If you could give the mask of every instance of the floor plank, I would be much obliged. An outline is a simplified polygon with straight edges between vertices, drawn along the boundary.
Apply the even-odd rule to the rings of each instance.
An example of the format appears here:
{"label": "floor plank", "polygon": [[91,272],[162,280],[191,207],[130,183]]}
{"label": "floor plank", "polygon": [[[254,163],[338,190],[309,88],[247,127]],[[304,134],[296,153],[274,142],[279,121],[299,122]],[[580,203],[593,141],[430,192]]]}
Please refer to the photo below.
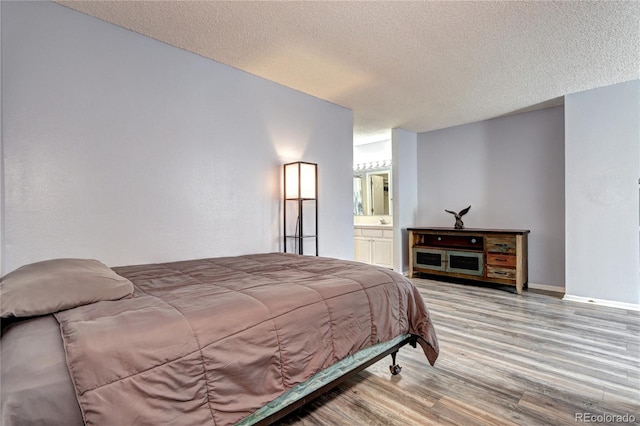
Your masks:
{"label": "floor plank", "polygon": [[[435,367],[429,366],[419,348],[403,347],[398,356],[398,363],[404,367],[400,376],[390,376],[388,368],[391,359],[380,361],[341,385],[279,421],[279,425],[552,425],[576,424],[576,414],[623,416],[634,419],[629,424],[640,424],[640,312],[560,300],[560,296],[546,292],[525,291],[521,296],[499,288],[413,279],[426,301],[436,328],[441,352]],[[613,424],[617,418],[609,416],[604,423]]]}

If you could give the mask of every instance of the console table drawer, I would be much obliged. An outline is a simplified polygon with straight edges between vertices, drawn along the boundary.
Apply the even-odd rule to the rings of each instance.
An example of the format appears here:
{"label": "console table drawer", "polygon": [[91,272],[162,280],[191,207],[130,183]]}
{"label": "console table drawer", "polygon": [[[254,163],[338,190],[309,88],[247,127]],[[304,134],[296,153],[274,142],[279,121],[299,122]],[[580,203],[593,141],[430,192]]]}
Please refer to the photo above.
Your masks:
{"label": "console table drawer", "polygon": [[515,255],[488,253],[487,258],[487,264],[490,265],[500,266],[507,267],[516,267],[516,261],[517,257]]}
{"label": "console table drawer", "polygon": [[496,237],[492,236],[486,238],[487,252],[497,253],[501,253],[516,254],[516,239],[513,237]]}
{"label": "console table drawer", "polygon": [[515,280],[516,278],[516,269],[497,266],[491,265],[487,265],[487,277],[492,278],[497,278]]}

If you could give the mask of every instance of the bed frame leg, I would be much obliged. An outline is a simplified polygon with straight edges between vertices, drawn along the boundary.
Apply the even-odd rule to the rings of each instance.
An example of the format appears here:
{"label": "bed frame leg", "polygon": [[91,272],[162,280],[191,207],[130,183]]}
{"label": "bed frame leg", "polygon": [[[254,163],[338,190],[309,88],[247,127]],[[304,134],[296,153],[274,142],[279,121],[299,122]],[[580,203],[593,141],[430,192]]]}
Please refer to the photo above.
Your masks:
{"label": "bed frame leg", "polygon": [[391,353],[392,361],[392,365],[389,366],[390,371],[392,375],[396,375],[400,373],[402,368],[402,367],[396,364],[396,356],[398,352],[399,351],[394,351],[396,352]]}
{"label": "bed frame leg", "polygon": [[409,343],[413,348],[416,348],[417,346],[417,336],[415,335],[411,335]]}

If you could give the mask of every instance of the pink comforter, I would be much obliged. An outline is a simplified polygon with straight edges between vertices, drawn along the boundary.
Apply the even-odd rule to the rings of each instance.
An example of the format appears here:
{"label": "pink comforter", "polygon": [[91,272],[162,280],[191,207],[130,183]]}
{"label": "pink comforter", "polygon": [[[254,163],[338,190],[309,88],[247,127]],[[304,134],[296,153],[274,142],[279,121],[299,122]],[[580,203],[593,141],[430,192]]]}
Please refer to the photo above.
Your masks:
{"label": "pink comforter", "polygon": [[389,270],[341,260],[274,253],[116,268],[118,273],[130,279],[136,286],[134,298],[111,302],[101,302],[58,313],[70,372],[85,422],[90,425],[148,424],[153,425],[222,425],[233,424],[324,368],[361,349],[406,333],[415,334],[429,362],[434,363],[439,352],[436,336],[421,294],[407,279]]}

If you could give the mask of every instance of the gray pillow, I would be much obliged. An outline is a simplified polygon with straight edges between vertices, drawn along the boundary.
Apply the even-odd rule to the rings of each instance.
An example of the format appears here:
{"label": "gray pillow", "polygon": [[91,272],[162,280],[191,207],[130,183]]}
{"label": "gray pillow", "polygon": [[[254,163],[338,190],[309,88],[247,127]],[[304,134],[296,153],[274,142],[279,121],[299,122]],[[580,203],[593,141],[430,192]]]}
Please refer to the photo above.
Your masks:
{"label": "gray pillow", "polygon": [[121,299],[131,297],[133,290],[133,284],[127,279],[117,274],[107,266],[97,260],[89,259],[54,259],[26,265],[4,276],[0,281],[0,309],[2,318],[35,316],[52,313],[67,309],[100,301]]}

